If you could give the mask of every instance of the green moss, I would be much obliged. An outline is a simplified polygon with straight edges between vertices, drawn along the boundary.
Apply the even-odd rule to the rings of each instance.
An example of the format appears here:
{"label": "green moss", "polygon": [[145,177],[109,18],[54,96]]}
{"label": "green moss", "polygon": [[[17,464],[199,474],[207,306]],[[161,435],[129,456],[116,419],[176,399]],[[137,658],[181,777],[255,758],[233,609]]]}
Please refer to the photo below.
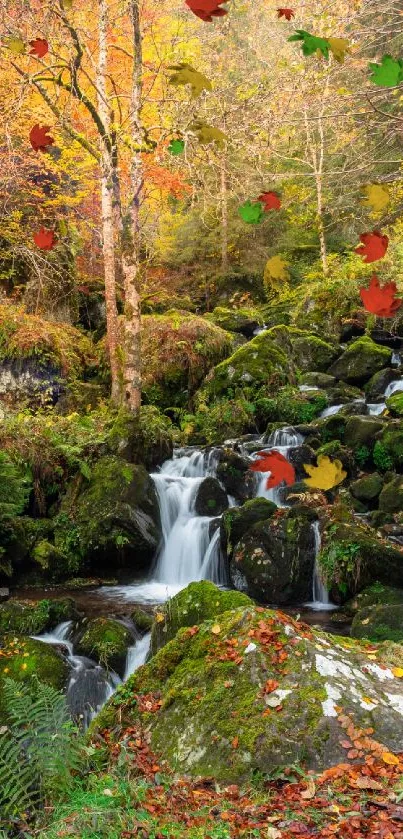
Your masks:
{"label": "green moss", "polygon": [[[388,469],[392,466],[396,468],[403,466],[403,423],[400,419],[387,425],[381,434],[379,442],[383,449],[378,449],[378,455],[381,460],[382,457],[382,463],[384,470]],[[375,456],[375,448],[374,450],[374,458]],[[375,447],[378,446],[376,442]]]}
{"label": "green moss", "polygon": [[231,309],[223,307],[217,307],[210,313],[204,315],[204,318],[210,322],[229,332],[242,333],[246,331],[247,334],[252,334],[254,328],[258,326],[263,326],[264,322],[263,316],[259,310],[255,308],[243,308]]}
{"label": "green moss", "polygon": [[267,333],[270,339],[276,342],[280,348],[284,350],[289,358],[293,363],[296,369],[306,373],[312,371],[324,372],[339,353],[336,346],[309,332],[299,329],[282,325],[278,325],[271,328]]}
{"label": "green moss", "polygon": [[374,474],[367,475],[353,482],[350,486],[350,491],[354,497],[362,501],[371,501],[377,498],[382,490],[383,482],[381,476],[377,473],[372,473]]}
{"label": "green moss", "polygon": [[19,634],[39,634],[66,620],[71,620],[77,617],[74,601],[69,598],[42,600],[35,603],[27,601],[20,601],[10,600],[0,606],[0,635],[11,632]]}
{"label": "green moss", "polygon": [[374,642],[389,640],[400,644],[403,640],[403,603],[393,605],[387,604],[364,608],[359,610],[355,616],[351,628],[352,636],[358,638],[366,638]]}
{"label": "green moss", "polygon": [[134,625],[139,632],[145,633],[150,631],[153,623],[153,619],[152,615],[141,608],[137,607],[131,614],[131,619]]}
{"label": "green moss", "polygon": [[403,604],[403,589],[393,588],[378,582],[374,583],[357,594],[352,600],[343,605],[343,611],[352,614],[364,609],[375,606],[389,604]]}
{"label": "green moss", "polygon": [[393,394],[388,398],[386,400],[386,405],[392,416],[399,417],[403,417],[403,392],[398,392]]}
{"label": "green moss", "polygon": [[235,546],[239,541],[252,526],[258,522],[266,520],[275,514],[278,508],[274,503],[262,498],[255,498],[245,502],[241,507],[232,507],[225,512],[222,517],[222,530],[225,540],[228,554],[231,554]]}
{"label": "green moss", "polygon": [[388,348],[379,346],[366,335],[352,342],[338,359],[330,366],[328,373],[345,382],[355,384],[360,384],[369,380],[376,372],[389,365],[392,355],[392,351]]}
{"label": "green moss", "polygon": [[107,668],[111,668],[115,670],[122,676],[123,674],[128,647],[133,643],[133,637],[123,624],[115,620],[107,618],[97,618],[90,620],[85,631],[78,640],[77,648],[80,653],[89,657],[94,658]]}
{"label": "green moss", "polygon": [[4,719],[2,708],[2,681],[5,677],[10,678],[18,682],[23,681],[29,681],[33,676],[59,690],[65,687],[68,677],[69,669],[66,663],[51,645],[25,637],[11,635],[5,637],[0,643],[0,720]]}
{"label": "green moss", "polygon": [[379,509],[384,512],[388,513],[399,512],[403,511],[403,476],[397,475],[397,476],[386,482],[379,497]]}

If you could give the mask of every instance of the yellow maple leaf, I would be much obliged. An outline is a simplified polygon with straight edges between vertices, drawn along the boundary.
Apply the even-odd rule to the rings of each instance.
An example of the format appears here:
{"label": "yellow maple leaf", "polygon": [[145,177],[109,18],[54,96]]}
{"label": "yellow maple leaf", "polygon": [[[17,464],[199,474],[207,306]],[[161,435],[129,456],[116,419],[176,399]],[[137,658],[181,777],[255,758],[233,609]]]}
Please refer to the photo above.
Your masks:
{"label": "yellow maple leaf", "polygon": [[390,200],[390,193],[387,186],[379,184],[368,184],[361,189],[365,192],[366,196],[362,201],[363,205],[371,208],[375,213],[384,211]]}
{"label": "yellow maple leaf", "polygon": [[403,669],[398,667],[394,667],[396,668],[392,668],[392,672],[396,678],[403,678]]}
{"label": "yellow maple leaf", "polygon": [[224,145],[224,142],[228,139],[226,134],[219,129],[209,125],[201,120],[195,120],[190,127],[190,128],[196,135],[201,145],[206,145],[215,142],[220,146]]}
{"label": "yellow maple leaf", "polygon": [[217,635],[221,632],[221,628],[220,625],[216,624],[212,626],[211,631],[213,634]]}
{"label": "yellow maple leaf", "polygon": [[5,38],[4,39],[4,44],[10,52],[16,55],[23,54],[25,53],[25,44],[23,40],[19,37],[15,36],[10,36]]}
{"label": "yellow maple leaf", "polygon": [[286,282],[289,280],[289,274],[286,268],[287,263],[278,255],[272,257],[267,261],[264,272],[264,283],[269,284],[271,280],[280,280]]}
{"label": "yellow maple leaf", "polygon": [[393,754],[388,752],[384,752],[383,754],[382,752],[382,758],[383,762],[389,765],[397,765],[401,762],[397,756]]}
{"label": "yellow maple leaf", "polygon": [[329,490],[341,483],[348,474],[343,469],[341,461],[337,460],[332,461],[325,455],[318,455],[317,462],[317,467],[309,464],[304,464],[304,468],[310,477],[304,479],[306,484],[313,488],[318,488],[324,490]]}
{"label": "yellow maple leaf", "polygon": [[209,79],[203,74],[195,69],[190,65],[185,63],[174,65],[170,65],[168,68],[176,71],[170,76],[169,81],[170,85],[178,86],[190,84],[191,88],[191,98],[196,98],[205,90],[212,91],[212,85]]}
{"label": "yellow maple leaf", "polygon": [[330,49],[336,61],[340,63],[344,62],[345,55],[350,52],[350,48],[349,43],[346,39],[342,38],[330,38],[325,39],[329,42]]}

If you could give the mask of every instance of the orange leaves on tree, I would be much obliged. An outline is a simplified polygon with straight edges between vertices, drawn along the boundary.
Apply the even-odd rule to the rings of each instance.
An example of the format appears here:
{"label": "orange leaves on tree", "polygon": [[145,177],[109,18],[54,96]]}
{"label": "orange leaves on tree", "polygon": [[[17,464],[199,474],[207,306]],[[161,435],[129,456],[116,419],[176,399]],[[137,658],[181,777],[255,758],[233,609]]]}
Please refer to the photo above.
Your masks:
{"label": "orange leaves on tree", "polygon": [[57,242],[54,231],[50,230],[46,230],[43,226],[38,232],[34,234],[33,238],[35,243],[37,247],[43,250],[52,250]]}
{"label": "orange leaves on tree", "polygon": [[371,233],[365,233],[360,235],[361,244],[355,250],[356,253],[362,257],[364,262],[368,264],[381,259],[385,256],[389,243],[389,239],[387,235],[382,235],[380,231],[375,230]]}
{"label": "orange leaves on tree", "polygon": [[223,16],[227,14],[227,10],[220,8],[221,6],[227,0],[185,0],[186,4],[197,17],[206,22],[212,22],[213,18]]}
{"label": "orange leaves on tree", "polygon": [[32,48],[30,51],[30,55],[34,55],[39,58],[42,58],[48,53],[49,49],[48,40],[41,38],[37,38],[28,42]]}
{"label": "orange leaves on tree", "polygon": [[363,303],[366,310],[381,317],[393,317],[402,304],[403,300],[395,297],[398,288],[394,282],[390,282],[380,286],[379,280],[377,276],[373,275],[370,280],[370,284],[368,288],[360,287],[360,295]]}
{"label": "orange leaves on tree", "polygon": [[39,151],[44,152],[50,146],[54,143],[54,140],[48,133],[50,126],[41,126],[37,122],[33,127],[30,132],[29,138],[32,147],[35,151]]}
{"label": "orange leaves on tree", "polygon": [[268,191],[263,193],[259,196],[257,200],[263,204],[263,208],[264,212],[268,212],[272,209],[279,210],[281,207],[281,200],[277,193],[273,191]]}
{"label": "orange leaves on tree", "polygon": [[275,487],[283,481],[288,485],[295,483],[295,471],[293,467],[281,453],[273,450],[268,452],[258,452],[258,459],[250,467],[252,471],[261,472],[269,472],[271,473],[266,483],[266,488],[269,489]]}
{"label": "orange leaves on tree", "polygon": [[293,9],[289,8],[278,8],[277,11],[277,15],[279,19],[283,17],[288,21],[290,21],[295,17],[295,13]]}

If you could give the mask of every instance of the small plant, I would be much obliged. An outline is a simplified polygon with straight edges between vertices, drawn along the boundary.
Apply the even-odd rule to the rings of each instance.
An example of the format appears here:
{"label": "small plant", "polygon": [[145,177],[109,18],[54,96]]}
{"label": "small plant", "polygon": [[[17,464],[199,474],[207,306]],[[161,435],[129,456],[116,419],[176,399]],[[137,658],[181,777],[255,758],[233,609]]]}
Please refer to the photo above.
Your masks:
{"label": "small plant", "polygon": [[393,460],[388,451],[386,447],[380,441],[376,441],[373,452],[373,460],[375,465],[380,471],[385,472],[393,467]]}
{"label": "small plant", "polygon": [[357,463],[361,468],[367,463],[370,457],[371,453],[366,445],[362,445],[354,451],[354,456]]}
{"label": "small plant", "polygon": [[319,559],[320,566],[328,586],[337,585],[342,593],[346,594],[351,586],[351,579],[357,585],[360,573],[360,545],[354,542],[348,543],[340,543],[332,541],[332,536],[335,532],[335,527],[330,527],[328,533],[328,541],[321,553]]}

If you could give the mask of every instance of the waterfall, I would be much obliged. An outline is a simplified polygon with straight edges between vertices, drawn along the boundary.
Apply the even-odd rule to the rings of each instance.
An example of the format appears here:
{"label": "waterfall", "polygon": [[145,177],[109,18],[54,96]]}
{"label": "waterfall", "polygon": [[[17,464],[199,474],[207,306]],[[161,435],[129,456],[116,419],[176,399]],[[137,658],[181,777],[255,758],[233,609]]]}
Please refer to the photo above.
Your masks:
{"label": "waterfall", "polygon": [[396,392],[400,392],[403,391],[403,378],[401,378],[390,383],[387,387],[385,391],[385,398],[389,397]]}
{"label": "waterfall", "polygon": [[141,666],[145,663],[150,649],[151,637],[151,633],[148,633],[141,638],[137,640],[135,644],[128,649],[125,672],[123,681],[125,681]]}
{"label": "waterfall", "polygon": [[335,405],[325,408],[321,413],[319,418],[323,418],[334,415],[340,412],[340,411],[344,406],[344,404],[337,404],[339,405]]}
{"label": "waterfall", "polygon": [[321,537],[319,520],[312,523],[312,527],[314,534],[314,544],[315,560],[312,587],[312,601],[303,605],[312,609],[320,611],[331,610],[337,608],[335,605],[330,602],[329,593],[323,581],[321,574],[321,570],[318,562],[318,558],[321,547]]}

